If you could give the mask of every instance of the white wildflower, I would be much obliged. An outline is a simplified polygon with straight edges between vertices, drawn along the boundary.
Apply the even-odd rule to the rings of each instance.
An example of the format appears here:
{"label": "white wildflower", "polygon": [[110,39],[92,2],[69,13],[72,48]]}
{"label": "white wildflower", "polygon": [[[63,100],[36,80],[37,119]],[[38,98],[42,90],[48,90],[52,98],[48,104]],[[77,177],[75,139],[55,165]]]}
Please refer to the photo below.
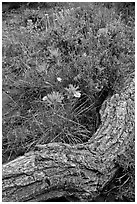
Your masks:
{"label": "white wildflower", "polygon": [[47,96],[45,96],[41,99],[44,101],[47,100]]}
{"label": "white wildflower", "polygon": [[84,52],[82,56],[85,57],[88,55],[85,53]]}
{"label": "white wildflower", "polygon": [[75,97],[80,98],[81,97],[81,93],[77,91],[74,93],[74,95]]}
{"label": "white wildflower", "polygon": [[63,80],[59,77],[57,77],[57,81],[61,82]]}
{"label": "white wildflower", "polygon": [[51,94],[47,94],[47,96],[44,96],[42,100],[47,102],[47,103],[51,105],[54,104],[58,103],[62,103],[62,101],[64,98],[62,94],[58,92],[53,91]]}
{"label": "white wildflower", "polygon": [[48,47],[48,49],[51,55],[55,57],[58,57],[59,55],[59,49],[57,48],[52,47]]}
{"label": "white wildflower", "polygon": [[108,33],[108,29],[106,28],[100,28],[97,32],[97,36],[101,36],[102,35],[106,36]]}
{"label": "white wildflower", "polygon": [[29,19],[28,18],[27,23],[33,23],[32,20],[33,19]]}
{"label": "white wildflower", "polygon": [[69,84],[69,88],[65,88],[65,90],[69,93],[67,94],[72,95],[78,98],[82,95],[81,94],[79,90],[76,90],[80,88],[78,86],[74,86],[71,84]]}

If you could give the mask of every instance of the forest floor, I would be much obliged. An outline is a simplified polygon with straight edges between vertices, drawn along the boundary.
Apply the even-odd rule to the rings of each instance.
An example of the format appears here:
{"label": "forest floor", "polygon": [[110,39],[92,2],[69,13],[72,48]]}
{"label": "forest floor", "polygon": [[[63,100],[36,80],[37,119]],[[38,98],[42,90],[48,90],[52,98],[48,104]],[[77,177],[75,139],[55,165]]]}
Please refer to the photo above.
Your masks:
{"label": "forest floor", "polygon": [[[134,28],[135,18],[135,8],[133,3],[75,3],[53,3],[22,5],[18,7],[3,6],[2,23],[2,75],[3,82],[2,87],[2,96],[3,136],[2,140],[3,156],[3,163],[10,161],[33,149],[37,145],[52,142],[63,142],[71,144],[83,143],[88,141],[96,131],[101,123],[99,111],[103,102],[110,96],[120,91],[125,77],[129,74],[134,72],[135,38]],[[102,193],[97,201],[132,201],[125,196],[115,195],[115,189],[110,193]],[[109,189],[113,189],[116,184],[117,177],[109,186]]]}

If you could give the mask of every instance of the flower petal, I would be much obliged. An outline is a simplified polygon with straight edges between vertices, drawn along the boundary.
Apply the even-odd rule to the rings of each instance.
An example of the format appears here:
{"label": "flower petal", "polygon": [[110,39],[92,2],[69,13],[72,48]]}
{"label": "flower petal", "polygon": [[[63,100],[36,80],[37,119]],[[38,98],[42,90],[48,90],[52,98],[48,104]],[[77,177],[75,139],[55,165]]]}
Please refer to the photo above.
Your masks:
{"label": "flower petal", "polygon": [[74,95],[75,97],[80,98],[81,97],[81,93],[79,92],[75,92]]}

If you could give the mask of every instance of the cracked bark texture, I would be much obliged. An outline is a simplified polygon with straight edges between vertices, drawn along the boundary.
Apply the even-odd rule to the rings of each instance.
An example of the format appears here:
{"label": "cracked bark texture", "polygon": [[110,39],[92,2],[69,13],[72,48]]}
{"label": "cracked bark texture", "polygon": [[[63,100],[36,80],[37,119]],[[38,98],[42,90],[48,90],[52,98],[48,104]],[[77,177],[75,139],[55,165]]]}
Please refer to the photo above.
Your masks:
{"label": "cracked bark texture", "polygon": [[78,201],[91,201],[97,197],[100,192],[115,175],[118,169],[116,164],[117,156],[123,154],[130,141],[134,136],[134,94],[135,90],[134,83],[134,75],[132,75],[125,81],[125,85],[123,89],[120,93],[115,94],[104,102],[100,111],[102,123],[98,130],[86,144],[79,144],[72,146],[68,144],[56,143],[52,143],[38,146],[34,152],[30,152],[8,163],[3,165],[2,180],[3,181],[2,188],[3,202],[23,202],[32,201],[36,202],[45,201],[49,199],[61,197],[74,198]]}

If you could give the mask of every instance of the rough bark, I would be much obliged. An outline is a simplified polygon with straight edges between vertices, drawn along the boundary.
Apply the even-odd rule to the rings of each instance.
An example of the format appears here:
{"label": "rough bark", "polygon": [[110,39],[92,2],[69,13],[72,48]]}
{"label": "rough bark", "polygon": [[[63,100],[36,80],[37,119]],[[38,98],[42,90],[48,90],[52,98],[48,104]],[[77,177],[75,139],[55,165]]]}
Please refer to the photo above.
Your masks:
{"label": "rough bark", "polygon": [[119,94],[115,94],[104,102],[100,112],[102,123],[98,130],[90,140],[86,143],[73,146],[67,144],[57,143],[52,143],[38,146],[34,152],[31,152],[8,163],[3,165],[3,171],[2,175],[3,183],[2,187],[3,193],[3,202],[7,201],[11,202],[44,201],[48,199],[60,197],[64,196],[69,197],[73,196],[79,201],[92,201],[97,196],[103,188],[114,176],[118,168],[115,162],[117,158],[117,156],[123,153],[129,142],[134,135],[134,85],[134,75],[132,75],[126,80],[124,89]]}

